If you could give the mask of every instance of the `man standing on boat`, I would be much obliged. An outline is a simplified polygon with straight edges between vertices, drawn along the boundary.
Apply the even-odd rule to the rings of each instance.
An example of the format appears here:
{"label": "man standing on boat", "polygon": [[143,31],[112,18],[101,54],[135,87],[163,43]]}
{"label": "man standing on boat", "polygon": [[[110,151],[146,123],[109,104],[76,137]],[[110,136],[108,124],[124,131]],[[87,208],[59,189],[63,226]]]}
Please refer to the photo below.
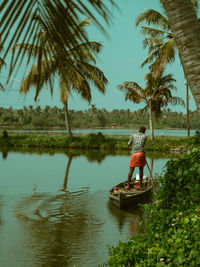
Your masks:
{"label": "man standing on boat", "polygon": [[130,165],[130,169],[128,175],[128,180],[126,188],[128,188],[130,187],[130,183],[135,167],[139,167],[140,186],[141,187],[142,187],[143,175],[143,169],[146,163],[146,159],[145,155],[144,148],[147,138],[146,134],[145,136],[146,128],[143,126],[142,125],[139,129],[138,133],[134,133],[130,138],[129,143],[128,141],[128,146],[132,145]]}

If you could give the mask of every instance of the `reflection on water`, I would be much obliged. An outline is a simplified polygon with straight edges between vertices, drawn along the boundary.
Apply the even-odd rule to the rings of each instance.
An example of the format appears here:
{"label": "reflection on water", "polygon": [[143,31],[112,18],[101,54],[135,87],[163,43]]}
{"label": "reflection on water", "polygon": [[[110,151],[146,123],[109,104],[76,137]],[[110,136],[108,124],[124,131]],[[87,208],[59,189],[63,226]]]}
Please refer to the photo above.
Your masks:
{"label": "reflection on water", "polygon": [[81,266],[80,257],[82,255],[82,261],[86,261],[87,257],[89,258],[90,254],[95,252],[95,242],[103,224],[103,220],[96,217],[95,216],[88,207],[89,196],[87,190],[72,193],[62,194],[55,196],[43,194],[36,194],[22,198],[15,208],[15,215],[23,227],[29,234],[31,246],[35,248],[35,254],[38,258],[34,260],[33,266],[40,266],[40,262],[42,262],[43,266],[51,266],[56,261],[58,266],[73,266],[73,262],[77,264],[77,266]]}
{"label": "reflection on water", "polygon": [[117,224],[119,231],[122,232],[125,225],[126,225],[127,228],[127,221],[128,223],[128,227],[130,235],[137,235],[139,232],[139,223],[142,219],[143,218],[143,214],[139,207],[140,206],[135,206],[132,208],[121,210],[115,206],[110,202],[108,202],[108,207],[109,211],[115,220]]}
{"label": "reflection on water", "polygon": [[[71,150],[59,153],[46,150],[46,153],[30,151],[29,153],[12,151],[8,152],[2,151],[3,156],[1,160],[0,199],[0,266],[34,267],[39,266],[96,266],[105,262],[107,258],[107,245],[116,245],[119,240],[125,241],[130,236],[139,232],[138,224],[144,216],[137,206],[129,210],[120,210],[109,203],[107,192],[114,185],[127,178],[130,154],[126,152],[122,155],[106,155],[106,152],[92,151],[92,153]],[[147,159],[153,173],[160,173],[167,159],[163,158],[152,159],[148,155]],[[148,175],[148,170],[145,166],[144,172]]]}

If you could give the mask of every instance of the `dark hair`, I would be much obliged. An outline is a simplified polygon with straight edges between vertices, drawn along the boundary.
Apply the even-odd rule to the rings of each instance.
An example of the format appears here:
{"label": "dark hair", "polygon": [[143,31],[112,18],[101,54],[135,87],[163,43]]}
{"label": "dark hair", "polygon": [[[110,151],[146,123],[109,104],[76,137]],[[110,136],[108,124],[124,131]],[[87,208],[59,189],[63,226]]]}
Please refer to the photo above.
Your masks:
{"label": "dark hair", "polygon": [[144,133],[146,132],[146,127],[142,126],[139,128],[139,132]]}

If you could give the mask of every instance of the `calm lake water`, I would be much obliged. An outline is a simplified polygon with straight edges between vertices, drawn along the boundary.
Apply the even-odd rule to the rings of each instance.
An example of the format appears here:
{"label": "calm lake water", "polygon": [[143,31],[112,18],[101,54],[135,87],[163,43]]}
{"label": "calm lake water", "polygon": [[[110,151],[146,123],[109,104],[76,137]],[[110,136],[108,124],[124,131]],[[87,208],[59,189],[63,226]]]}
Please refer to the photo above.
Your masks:
{"label": "calm lake water", "polygon": [[[1,159],[0,200],[0,266],[11,267],[63,266],[92,267],[105,263],[107,257],[107,245],[117,245],[119,240],[125,241],[133,234],[138,234],[138,224],[142,217],[141,212],[137,209],[122,211],[112,206],[108,199],[108,190],[114,185],[126,179],[129,166],[129,154],[121,155],[108,155],[95,151],[76,154],[73,150],[65,153],[45,152],[39,153],[33,152],[9,152],[3,151]],[[163,167],[169,158],[154,158],[147,157],[150,166],[153,162],[153,172],[158,174],[162,172]],[[146,176],[149,170],[145,168]]]}
{"label": "calm lake water", "polygon": [[[92,133],[96,134],[99,132],[103,133],[104,135],[121,136],[128,136],[133,134],[131,133],[138,131],[138,129],[73,129],[72,132],[76,135],[86,135],[90,133]],[[159,129],[155,129],[154,131],[154,135],[157,136],[167,137],[168,136],[177,136],[186,137],[187,135],[187,131],[186,129],[166,130]],[[53,130],[49,131],[45,130],[8,130],[8,132],[27,133],[45,133],[43,134],[50,133],[55,134],[55,133],[59,134],[66,133],[66,131],[64,130]],[[196,131],[197,130],[190,130],[190,136],[194,136]],[[148,129],[145,134],[150,135],[150,131]]]}

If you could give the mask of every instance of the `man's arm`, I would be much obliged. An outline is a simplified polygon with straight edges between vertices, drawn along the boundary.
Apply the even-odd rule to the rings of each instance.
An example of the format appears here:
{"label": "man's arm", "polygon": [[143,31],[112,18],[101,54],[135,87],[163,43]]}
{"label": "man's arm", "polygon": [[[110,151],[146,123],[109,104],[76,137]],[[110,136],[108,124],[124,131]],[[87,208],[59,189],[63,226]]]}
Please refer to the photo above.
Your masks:
{"label": "man's arm", "polygon": [[129,140],[128,145],[129,147],[133,142],[133,136],[131,136]]}

